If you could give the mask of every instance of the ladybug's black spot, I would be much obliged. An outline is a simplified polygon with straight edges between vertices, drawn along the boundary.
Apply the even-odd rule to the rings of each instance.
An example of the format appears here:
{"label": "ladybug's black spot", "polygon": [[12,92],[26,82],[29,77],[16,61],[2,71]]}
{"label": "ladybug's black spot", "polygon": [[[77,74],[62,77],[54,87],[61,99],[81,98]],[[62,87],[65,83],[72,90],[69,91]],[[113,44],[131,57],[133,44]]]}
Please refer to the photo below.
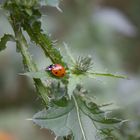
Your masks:
{"label": "ladybug's black spot", "polygon": [[58,74],[58,72],[55,72],[55,74]]}

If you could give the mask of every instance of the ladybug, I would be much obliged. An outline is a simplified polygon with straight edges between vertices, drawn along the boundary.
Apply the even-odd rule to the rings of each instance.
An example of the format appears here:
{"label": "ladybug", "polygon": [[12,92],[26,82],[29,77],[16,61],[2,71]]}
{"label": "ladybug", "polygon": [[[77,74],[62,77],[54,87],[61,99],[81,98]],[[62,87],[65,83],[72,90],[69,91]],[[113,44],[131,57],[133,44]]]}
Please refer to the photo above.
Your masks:
{"label": "ladybug", "polygon": [[61,77],[65,76],[66,72],[65,68],[61,65],[59,64],[53,64],[49,66],[46,68],[46,70],[51,71],[52,74],[57,77]]}

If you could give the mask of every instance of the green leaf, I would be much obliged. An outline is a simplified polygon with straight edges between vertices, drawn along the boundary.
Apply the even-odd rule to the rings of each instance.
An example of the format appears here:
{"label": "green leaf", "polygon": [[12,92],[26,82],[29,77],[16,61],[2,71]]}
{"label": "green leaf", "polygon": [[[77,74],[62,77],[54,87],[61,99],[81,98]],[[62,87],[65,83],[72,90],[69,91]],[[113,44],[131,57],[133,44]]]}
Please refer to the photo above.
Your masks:
{"label": "green leaf", "polygon": [[41,111],[33,116],[33,121],[37,124],[39,125],[43,128],[48,128],[52,130],[53,132],[54,130],[55,135],[58,136],[65,136],[71,133],[70,131],[71,131],[66,125],[68,117],[69,111],[70,113],[73,108],[73,103],[69,103],[66,107],[53,107],[53,108],[51,107],[47,110],[43,109],[45,110]]}
{"label": "green leaf", "polygon": [[58,106],[63,107],[67,106],[68,102],[65,96],[63,96],[59,99],[56,99],[52,100],[53,103]]}
{"label": "green leaf", "polygon": [[52,102],[50,104],[56,105],[60,107],[64,107],[68,105],[68,104],[67,89],[64,84],[63,85],[60,81],[56,80],[52,80],[50,81],[49,79],[49,82],[48,87],[50,92],[51,98],[50,102]]}
{"label": "green leaf", "polygon": [[[53,106],[48,109],[49,110],[44,110],[38,113],[33,116],[33,122],[34,122],[42,127],[40,128],[45,128],[50,129],[54,132],[56,136],[62,136],[73,135],[73,140],[96,140],[96,138],[99,132],[102,132],[102,126],[101,128],[100,124],[105,124],[105,126],[107,125],[120,123],[121,121],[116,119],[106,118],[105,114],[104,112],[96,113],[92,110],[97,110],[98,106],[94,103],[95,109],[93,106],[93,105],[88,108],[83,99],[79,96],[74,94],[71,100],[69,100],[67,105],[63,107],[57,106]],[[105,135],[104,138],[106,138],[106,135],[104,134]]]}
{"label": "green leaf", "polygon": [[85,107],[86,105],[87,109],[91,110],[89,111],[92,112],[93,114],[97,114],[104,113],[98,106],[96,103],[92,102],[85,102]]}
{"label": "green leaf", "polygon": [[[96,128],[93,123],[91,119],[81,110],[80,109],[80,108],[76,99],[75,96],[72,96],[75,104],[75,112],[73,112],[72,118],[73,119],[69,121],[76,120],[74,121],[73,121],[73,128],[72,126],[73,133],[75,140],[92,140],[92,139],[94,140],[96,137]],[[78,122],[77,126],[79,127],[77,128],[76,129],[76,124],[75,122]],[[76,131],[79,130],[79,133]],[[72,123],[71,122],[70,125],[72,124]]]}
{"label": "green leaf", "polygon": [[104,111],[100,109],[100,107],[95,103],[91,100],[90,99],[89,97],[87,101],[86,95],[85,97],[83,94],[83,96],[78,98],[77,100],[80,105],[80,109],[92,119],[93,121],[104,124],[112,124],[121,123],[122,121],[121,119],[111,118],[107,118]]}
{"label": "green leaf", "polygon": [[109,73],[97,73],[93,72],[89,72],[87,73],[88,77],[93,78],[95,78],[96,76],[109,77],[116,78],[129,79],[125,76],[121,75],[116,75]]}
{"label": "green leaf", "polygon": [[73,91],[78,83],[79,83],[79,77],[75,75],[71,75],[69,79],[68,90],[68,94],[71,100],[71,96],[73,95]]}
{"label": "green leaf", "polygon": [[[58,136],[65,136],[71,134],[71,132],[73,132],[74,140],[82,140],[84,137],[84,140],[93,140],[92,138],[94,137],[96,129],[94,127],[91,120],[90,120],[88,116],[87,116],[81,112],[80,111],[80,116],[82,123],[84,131],[83,134],[82,134],[78,121],[77,113],[75,108],[69,111],[67,108],[61,108],[54,110],[55,109],[51,109],[50,112],[45,110],[42,111],[38,113],[33,117],[33,121],[38,124],[43,128],[48,128],[54,131],[55,135]],[[60,116],[60,111],[63,114],[61,115]],[[54,111],[54,115],[53,113]],[[58,115],[55,115],[56,114]]]}
{"label": "green leaf", "polygon": [[24,75],[28,76],[32,78],[41,79],[47,79],[51,77],[50,74],[46,73],[48,72],[42,72],[44,71],[40,72],[39,71],[37,72],[27,72],[19,75]]}
{"label": "green leaf", "polygon": [[112,124],[121,123],[123,121],[121,119],[113,118],[104,118],[100,120],[100,123],[107,124]]}
{"label": "green leaf", "polygon": [[56,7],[61,13],[62,11],[59,7],[60,0],[41,0],[41,5],[47,5],[52,7]]}
{"label": "green leaf", "polygon": [[7,42],[10,41],[15,41],[15,39],[13,35],[7,34],[3,34],[5,35],[1,38],[0,43],[0,51],[4,50],[6,47]]}

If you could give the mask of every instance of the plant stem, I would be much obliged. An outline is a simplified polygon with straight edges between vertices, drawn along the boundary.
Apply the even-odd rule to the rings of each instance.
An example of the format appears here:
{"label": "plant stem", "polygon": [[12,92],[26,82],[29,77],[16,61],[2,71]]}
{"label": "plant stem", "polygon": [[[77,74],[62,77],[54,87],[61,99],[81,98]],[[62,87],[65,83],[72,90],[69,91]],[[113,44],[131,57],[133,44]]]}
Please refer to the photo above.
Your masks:
{"label": "plant stem", "polygon": [[[20,51],[20,52],[22,56],[25,67],[27,67],[29,71],[34,71],[32,72],[38,71],[38,70],[30,55],[27,50],[28,47],[29,49],[29,47],[25,38],[21,30],[20,25],[16,25],[16,23],[14,19],[14,17],[13,19],[11,15],[11,22],[10,22],[13,28],[15,35],[17,46]],[[48,90],[46,86],[45,88],[45,86],[40,79],[35,79],[35,78],[33,79],[37,90],[40,94],[40,95],[47,106],[49,99],[48,94]]]}

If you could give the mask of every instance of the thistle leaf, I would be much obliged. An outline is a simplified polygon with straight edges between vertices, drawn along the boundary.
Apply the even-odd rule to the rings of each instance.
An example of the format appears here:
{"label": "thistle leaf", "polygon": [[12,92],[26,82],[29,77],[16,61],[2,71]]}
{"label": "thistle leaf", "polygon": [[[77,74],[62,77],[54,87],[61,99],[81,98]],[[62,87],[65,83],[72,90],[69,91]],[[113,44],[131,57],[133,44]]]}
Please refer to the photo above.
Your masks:
{"label": "thistle leaf", "polygon": [[19,75],[24,75],[28,76],[32,78],[39,79],[46,79],[50,78],[50,75],[46,72],[42,72],[44,71],[40,72],[27,72]]}
{"label": "thistle leaf", "polygon": [[73,95],[73,91],[78,83],[79,83],[79,77],[75,76],[76,75],[71,75],[71,77],[69,79],[68,90],[68,94],[71,100],[71,96]]}
{"label": "thistle leaf", "polygon": [[70,131],[71,131],[66,125],[69,112],[73,109],[73,104],[69,103],[66,107],[53,107],[52,109],[52,107],[47,110],[43,109],[45,110],[39,112],[33,116],[33,122],[34,122],[39,125],[43,128],[47,128],[52,130],[55,134],[57,136],[65,136],[71,133]]}
{"label": "thistle leaf", "polygon": [[40,2],[42,6],[46,6],[47,5],[52,7],[56,7],[61,13],[62,11],[59,6],[60,0],[41,0]]}
{"label": "thistle leaf", "polygon": [[107,77],[116,78],[129,79],[125,76],[121,75],[116,75],[109,73],[99,73],[91,72],[87,72],[87,76],[91,78],[95,78],[96,76]]}
{"label": "thistle leaf", "polygon": [[7,34],[3,34],[5,35],[1,38],[0,43],[0,51],[4,50],[6,47],[7,42],[10,41],[15,41],[15,39],[13,35]]}
{"label": "thistle leaf", "polygon": [[[86,98],[84,96],[80,96],[79,93],[74,93],[71,97],[72,97],[71,100],[68,100],[68,104],[62,107],[56,105],[51,107],[47,110],[45,110],[41,111],[33,116],[33,122],[37,124],[43,128],[51,129],[55,134],[58,138],[60,135],[60,137],[64,136],[71,135],[73,136],[73,140],[97,140],[97,137],[99,132],[103,132],[100,130],[107,128],[105,129],[109,129],[110,124],[114,124],[112,125],[118,124],[123,121],[118,119],[106,118],[105,112],[100,110],[97,104],[93,103],[92,106],[87,106],[85,102],[86,102]],[[107,133],[105,135],[104,133],[104,138],[107,138],[109,136],[111,136],[111,134]],[[104,126],[102,129],[102,125],[104,125]],[[77,91],[78,92],[78,90],[74,91],[76,92]],[[100,139],[98,138],[100,140],[102,139],[100,137]],[[98,109],[100,112],[98,110],[98,114],[97,111]],[[92,111],[95,110],[96,110],[96,111]]]}

